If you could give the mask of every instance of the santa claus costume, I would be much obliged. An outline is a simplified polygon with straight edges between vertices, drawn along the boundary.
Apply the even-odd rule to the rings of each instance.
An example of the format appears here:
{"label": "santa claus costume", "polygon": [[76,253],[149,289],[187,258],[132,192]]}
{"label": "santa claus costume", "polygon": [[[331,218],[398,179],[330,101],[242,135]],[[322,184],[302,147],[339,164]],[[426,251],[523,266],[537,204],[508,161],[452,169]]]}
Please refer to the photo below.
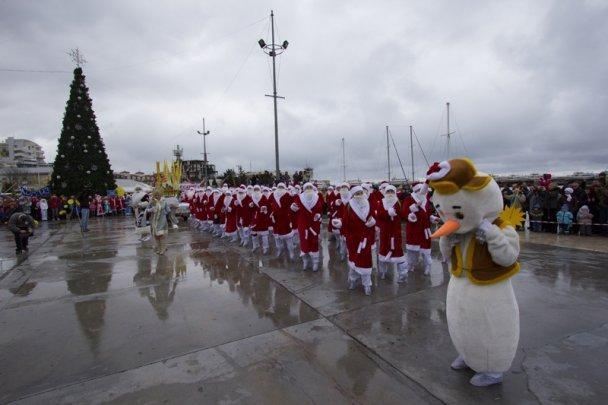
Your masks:
{"label": "santa claus costume", "polygon": [[379,241],[378,260],[379,274],[381,279],[385,279],[387,273],[392,264],[402,268],[399,272],[400,274],[404,272],[405,258],[402,245],[401,226],[401,212],[400,203],[396,195],[396,187],[389,185],[384,188],[384,198],[380,202],[376,204],[375,215],[379,228]]}
{"label": "santa claus costume", "polygon": [[212,222],[212,234],[215,236],[222,236],[222,230],[221,226],[222,222],[222,217],[223,201],[224,197],[219,189],[214,189],[208,205],[210,207],[209,210]]}
{"label": "santa claus costume", "polygon": [[203,218],[204,223],[201,229],[211,232],[213,231],[213,217],[211,209],[212,203],[211,203],[213,191],[211,187],[207,187],[205,191],[202,199],[203,205]]}
{"label": "santa claus costume", "polygon": [[271,210],[271,219],[273,226],[273,230],[277,252],[276,253],[277,257],[281,255],[285,247],[290,259],[294,260],[294,250],[293,235],[291,227],[291,213],[290,206],[292,202],[292,196],[288,193],[284,183],[279,183],[276,189],[271,195],[269,199]]}
{"label": "santa claus costume", "polygon": [[223,205],[224,203],[224,236],[229,237],[231,242],[238,242],[237,212],[236,199],[232,195],[232,191],[228,189],[225,191]]}
{"label": "santa claus costume", "polygon": [[319,270],[320,255],[319,254],[319,238],[321,227],[323,208],[323,202],[312,183],[306,183],[304,186],[304,191],[295,198],[291,206],[291,210],[297,214],[296,218],[300,244],[300,255],[303,261],[303,269],[306,270],[312,262],[312,270],[315,272]]}
{"label": "santa claus costume", "polygon": [[241,246],[247,246],[250,238],[251,210],[250,205],[252,203],[251,198],[247,194],[245,186],[241,185],[237,191],[237,197],[236,201],[237,211],[237,223],[239,231],[238,231],[241,242]]}
{"label": "santa claus costume", "polygon": [[270,216],[270,208],[268,200],[263,194],[260,186],[256,185],[253,189],[250,206],[252,210],[251,234],[252,238],[252,250],[253,252],[257,251],[260,245],[260,238],[262,243],[262,253],[267,254],[269,250],[269,238]]}
{"label": "santa claus costume", "polygon": [[339,228],[343,229],[345,233],[348,252],[348,262],[349,266],[348,285],[348,289],[355,289],[359,282],[363,285],[365,294],[371,296],[372,279],[371,281],[372,267],[372,259],[373,229],[376,223],[369,201],[362,187],[357,185],[351,189],[351,197],[345,214],[342,220],[335,220],[334,225]]}
{"label": "santa claus costume", "polygon": [[334,208],[333,204],[336,198],[336,194],[334,192],[334,187],[330,185],[327,189],[327,192],[325,198],[326,210],[329,221],[328,222],[327,229],[330,241],[335,239],[335,235],[333,232],[333,226],[331,220],[333,216]]}
{"label": "santa claus costume", "polygon": [[424,274],[429,276],[431,269],[432,262],[431,251],[431,241],[430,237],[431,233],[430,227],[432,222],[437,222],[438,218],[432,214],[432,206],[428,198],[428,186],[424,183],[419,183],[414,185],[412,194],[403,201],[402,217],[406,219],[406,247],[407,255],[406,260],[405,273],[400,273],[400,280],[404,281],[408,272],[413,271],[418,260],[420,254],[424,261]]}
{"label": "santa claus costume", "polygon": [[[294,246],[299,244],[299,237],[297,225],[297,215],[294,211],[290,210],[290,221],[292,232],[293,240]],[[294,186],[288,186],[288,190],[292,200],[296,199],[299,194],[299,190]]]}
{"label": "santa claus costume", "polygon": [[346,217],[348,206],[350,199],[350,188],[348,183],[342,183],[339,187],[339,195],[334,202],[334,207],[335,211],[331,220],[334,228],[334,233],[337,237],[338,244],[337,248],[342,261],[346,260],[347,254],[346,235],[345,230],[335,226],[338,221],[342,221]]}

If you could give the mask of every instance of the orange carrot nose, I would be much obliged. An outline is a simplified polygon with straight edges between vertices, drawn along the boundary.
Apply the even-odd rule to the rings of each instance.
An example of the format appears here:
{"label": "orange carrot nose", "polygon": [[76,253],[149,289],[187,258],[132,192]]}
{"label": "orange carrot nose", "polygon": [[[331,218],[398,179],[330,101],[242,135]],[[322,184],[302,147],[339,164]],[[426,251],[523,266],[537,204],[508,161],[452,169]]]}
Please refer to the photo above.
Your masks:
{"label": "orange carrot nose", "polygon": [[443,236],[447,236],[457,231],[460,227],[460,223],[455,220],[452,219],[448,220],[438,229],[431,235],[431,239],[435,239]]}

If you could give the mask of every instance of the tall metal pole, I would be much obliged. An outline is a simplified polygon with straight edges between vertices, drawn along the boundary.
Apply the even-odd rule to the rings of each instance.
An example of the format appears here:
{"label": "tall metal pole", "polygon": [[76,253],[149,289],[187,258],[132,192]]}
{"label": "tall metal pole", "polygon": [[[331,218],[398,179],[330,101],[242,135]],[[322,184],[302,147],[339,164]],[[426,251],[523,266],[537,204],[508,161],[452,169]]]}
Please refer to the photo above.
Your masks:
{"label": "tall metal pole", "polygon": [[345,152],[345,140],[346,139],[342,138],[342,150],[343,166],[343,182],[346,182],[346,171]]}
{"label": "tall metal pole", "polygon": [[387,124],[386,129],[386,137],[387,155],[388,175],[388,180],[389,184],[391,180],[391,176],[390,169],[391,169],[390,162],[390,155],[389,136],[389,127]]}
{"label": "tall metal pole", "polygon": [[203,163],[204,167],[203,168],[205,185],[207,185],[208,179],[208,174],[207,170],[208,162],[206,148],[206,136],[209,135],[210,131],[206,130],[205,118],[203,116],[203,131],[197,131],[197,133],[201,135],[203,138]]}
{"label": "tall metal pole", "polygon": [[413,182],[415,179],[415,175],[414,166],[415,168],[414,162],[413,143],[413,128],[414,127],[410,126],[410,138],[411,158],[411,162],[412,176],[411,181]]}
{"label": "tall metal pole", "polygon": [[208,177],[207,168],[207,161],[206,142],[206,137],[207,135],[205,123],[205,119],[203,117],[203,143],[204,149],[203,153],[204,161],[204,177],[206,182],[207,180],[207,175]]}
{"label": "tall metal pole", "polygon": [[450,130],[450,103],[448,102],[446,103],[447,109],[447,159],[451,158],[450,157],[450,135],[451,137]]}
{"label": "tall metal pole", "polygon": [[[271,54],[272,58],[273,74],[273,91],[274,113],[275,139],[275,152],[276,174],[277,179],[280,178],[279,152],[278,135],[278,126],[277,103],[276,73],[276,53],[274,50]],[[271,17],[272,39],[272,44],[275,45],[274,19],[273,9],[271,12]]]}

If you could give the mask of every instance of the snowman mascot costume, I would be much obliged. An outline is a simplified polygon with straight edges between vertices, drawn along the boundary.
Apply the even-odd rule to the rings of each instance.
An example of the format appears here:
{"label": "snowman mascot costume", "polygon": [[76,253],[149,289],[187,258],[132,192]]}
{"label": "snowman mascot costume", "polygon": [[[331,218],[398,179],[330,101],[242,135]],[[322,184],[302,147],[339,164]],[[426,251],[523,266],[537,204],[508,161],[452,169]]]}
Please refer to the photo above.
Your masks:
{"label": "snowman mascot costume", "polygon": [[487,386],[502,382],[503,375],[510,367],[516,353],[519,337],[519,311],[510,278],[519,271],[519,238],[514,228],[499,217],[503,209],[503,199],[498,184],[488,175],[477,171],[472,162],[464,157],[433,164],[427,173],[428,184],[434,191],[432,201],[444,224],[431,237],[440,239],[440,249],[445,258],[449,258],[451,275],[447,290],[446,311],[449,332],[453,343],[459,355],[450,366],[456,370],[470,368],[476,372],[469,382],[476,386]]}

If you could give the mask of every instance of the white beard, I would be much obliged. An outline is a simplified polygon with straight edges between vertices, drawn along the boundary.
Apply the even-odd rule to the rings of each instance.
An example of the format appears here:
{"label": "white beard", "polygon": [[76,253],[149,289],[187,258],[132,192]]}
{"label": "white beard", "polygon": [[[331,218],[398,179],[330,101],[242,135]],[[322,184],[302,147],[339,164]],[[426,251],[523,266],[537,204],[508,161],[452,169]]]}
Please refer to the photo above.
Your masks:
{"label": "white beard", "polygon": [[356,198],[352,198],[349,203],[351,207],[356,214],[363,222],[367,222],[367,216],[369,215],[370,207],[369,202],[366,198],[360,201]]}

